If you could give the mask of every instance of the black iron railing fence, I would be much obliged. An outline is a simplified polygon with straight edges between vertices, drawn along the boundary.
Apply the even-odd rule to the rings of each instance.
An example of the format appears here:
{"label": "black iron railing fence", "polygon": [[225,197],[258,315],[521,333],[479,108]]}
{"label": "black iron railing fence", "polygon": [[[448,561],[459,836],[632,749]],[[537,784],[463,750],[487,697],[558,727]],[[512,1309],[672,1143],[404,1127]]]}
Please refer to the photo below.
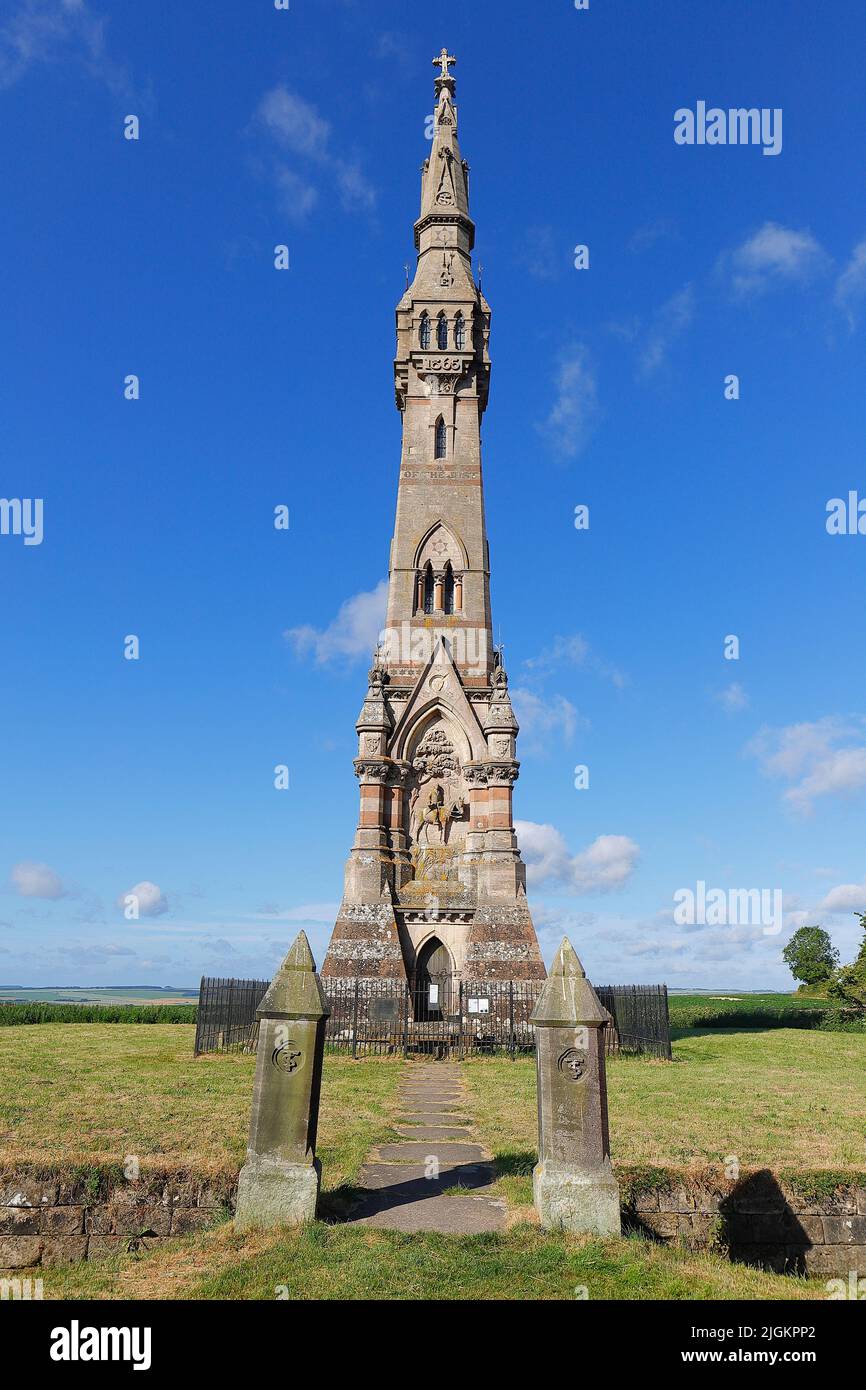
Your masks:
{"label": "black iron railing fence", "polygon": [[[341,980],[328,977],[324,982],[331,1010],[326,1028],[326,1050],[357,1057],[426,1053],[439,1056],[521,1055],[534,1049],[534,1028],[528,1020],[544,982],[540,981],[464,980],[448,975],[414,988],[395,980]],[[640,1053],[671,1059],[667,990],[666,985],[596,986],[598,997],[613,1019],[605,1034],[607,1054]],[[257,1036],[256,1009],[270,981],[202,978],[195,1043],[195,1053],[223,1050],[254,1050]]]}
{"label": "black iron railing fence", "polygon": [[213,1051],[254,1050],[257,1038],[256,1010],[270,983],[266,980],[202,977],[196,1021],[195,1054]]}

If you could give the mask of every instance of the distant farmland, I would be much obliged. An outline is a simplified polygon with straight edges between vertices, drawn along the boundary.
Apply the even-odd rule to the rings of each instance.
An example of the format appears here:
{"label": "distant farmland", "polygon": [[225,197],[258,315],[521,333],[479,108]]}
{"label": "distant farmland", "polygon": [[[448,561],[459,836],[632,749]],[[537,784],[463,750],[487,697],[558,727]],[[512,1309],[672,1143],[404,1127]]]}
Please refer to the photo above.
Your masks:
{"label": "distant farmland", "polygon": [[111,988],[64,987],[28,988],[0,985],[0,1003],[56,1003],[86,1005],[100,1004],[105,1005],[165,1005],[183,1003],[195,1003],[198,999],[198,989],[150,986],[131,986]]}

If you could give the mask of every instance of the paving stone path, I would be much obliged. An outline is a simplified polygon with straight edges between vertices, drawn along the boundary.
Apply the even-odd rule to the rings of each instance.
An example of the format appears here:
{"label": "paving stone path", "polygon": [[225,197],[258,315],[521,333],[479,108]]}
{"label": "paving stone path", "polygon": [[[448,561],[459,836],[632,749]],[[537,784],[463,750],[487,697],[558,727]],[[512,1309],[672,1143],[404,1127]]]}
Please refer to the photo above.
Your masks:
{"label": "paving stone path", "polygon": [[[400,1116],[395,1128],[404,1139],[373,1149],[359,1175],[358,1184],[364,1194],[348,1219],[353,1223],[408,1232],[429,1231],[464,1234],[501,1230],[505,1225],[505,1202],[489,1194],[494,1175],[490,1154],[472,1138],[471,1122],[467,1117],[466,1093],[458,1064],[433,1062],[408,1064],[400,1088]],[[452,1195],[451,1189],[463,1188],[465,1195]]]}

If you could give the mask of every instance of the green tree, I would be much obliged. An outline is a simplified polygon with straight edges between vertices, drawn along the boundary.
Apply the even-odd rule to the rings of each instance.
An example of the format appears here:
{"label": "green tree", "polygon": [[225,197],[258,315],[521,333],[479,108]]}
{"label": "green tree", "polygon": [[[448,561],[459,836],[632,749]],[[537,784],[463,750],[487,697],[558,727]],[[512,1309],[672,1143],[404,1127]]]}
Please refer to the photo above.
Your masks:
{"label": "green tree", "polygon": [[864,933],[857,956],[854,961],[835,972],[828,986],[828,995],[845,1006],[860,1009],[866,1008],[866,913],[856,913]]}
{"label": "green tree", "polygon": [[810,986],[821,984],[829,980],[838,965],[839,957],[838,952],[832,944],[829,934],[820,926],[803,926],[796,931],[782,951],[783,958],[796,979]]}

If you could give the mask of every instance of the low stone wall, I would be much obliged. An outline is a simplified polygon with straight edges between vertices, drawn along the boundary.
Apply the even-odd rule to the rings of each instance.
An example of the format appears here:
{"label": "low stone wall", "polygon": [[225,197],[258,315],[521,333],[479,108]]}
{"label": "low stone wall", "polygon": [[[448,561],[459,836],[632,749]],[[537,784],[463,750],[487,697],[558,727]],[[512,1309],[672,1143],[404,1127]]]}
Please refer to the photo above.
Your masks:
{"label": "low stone wall", "polygon": [[665,1242],[677,1242],[695,1249],[715,1249],[736,1261],[782,1273],[820,1275],[843,1275],[854,1269],[866,1274],[866,1178],[835,1182],[830,1175],[803,1175],[789,1180],[765,1170],[746,1173],[731,1181],[708,1174],[676,1180],[662,1169],[630,1180],[623,1212],[625,1225]]}
{"label": "low stone wall", "polygon": [[25,1172],[0,1173],[0,1270],[62,1264],[150,1247],[166,1239],[199,1230],[231,1215],[237,1179],[205,1180],[191,1176],[152,1172],[134,1181],[94,1170],[77,1175],[59,1173],[35,1176]]}
{"label": "low stone wall", "polygon": [[[729,1181],[716,1172],[617,1168],[623,1196],[624,1228],[640,1230],[651,1238],[697,1250],[712,1249],[735,1260],[782,1273],[845,1276],[853,1269],[866,1276],[866,1176],[801,1175],[789,1180],[764,1169]],[[237,1176],[207,1177],[188,1172],[150,1171],[133,1182],[114,1171],[88,1170],[79,1174],[44,1172],[36,1176],[23,1170],[0,1173],[0,1271],[55,1265],[152,1247],[167,1239],[203,1229],[229,1217],[234,1208]]]}

